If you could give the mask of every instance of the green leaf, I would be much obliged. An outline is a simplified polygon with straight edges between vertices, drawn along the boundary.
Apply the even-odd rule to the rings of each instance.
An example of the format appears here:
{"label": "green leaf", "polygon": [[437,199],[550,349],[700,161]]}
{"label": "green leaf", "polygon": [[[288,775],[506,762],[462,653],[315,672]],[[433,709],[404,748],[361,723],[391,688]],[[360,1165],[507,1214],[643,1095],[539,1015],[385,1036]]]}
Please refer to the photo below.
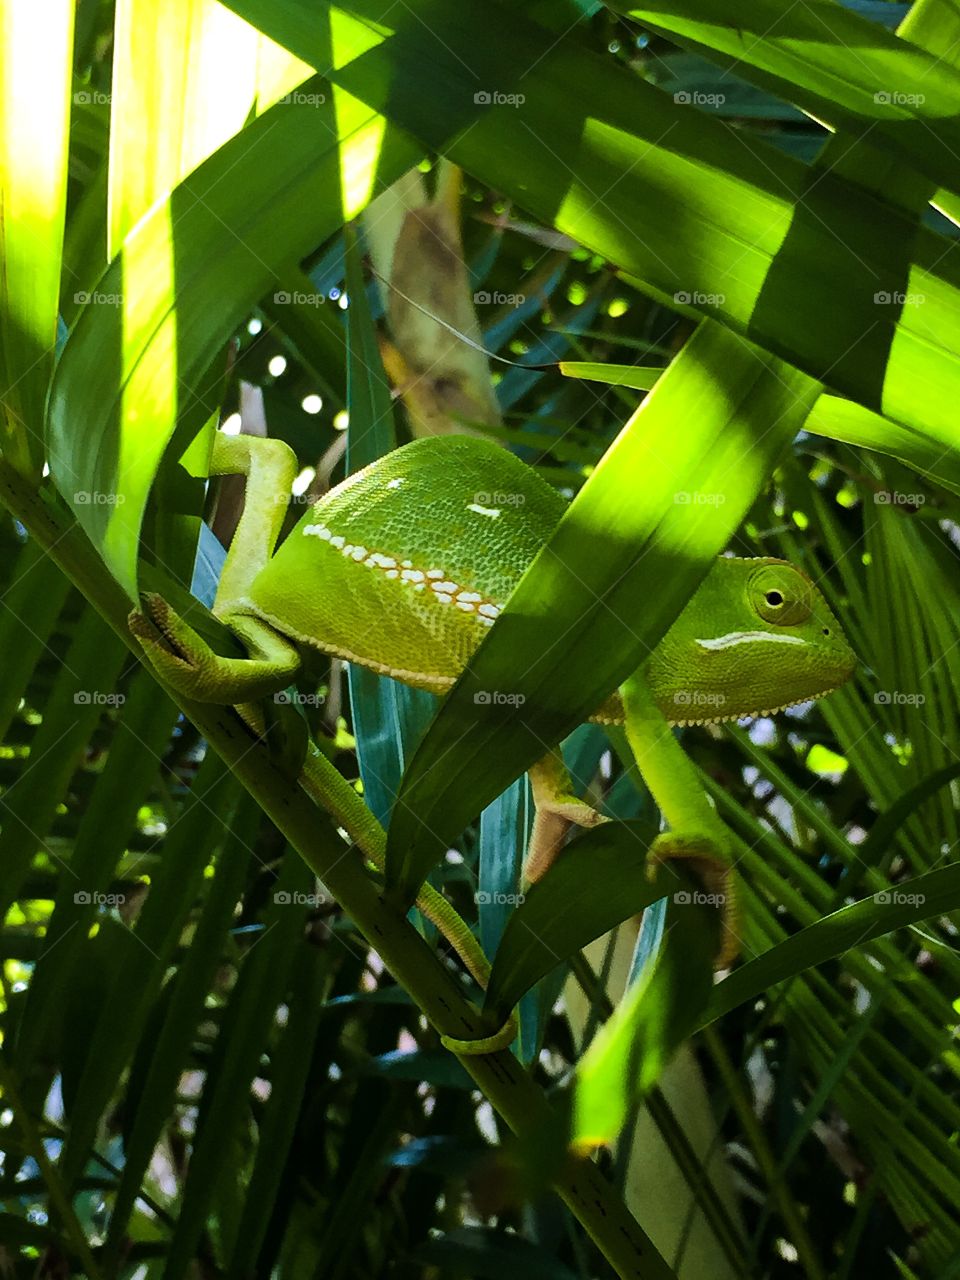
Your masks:
{"label": "green leaf", "polygon": [[960,760],[935,770],[904,792],[877,818],[857,852],[857,860],[850,872],[841,882],[840,887],[848,897],[852,895],[854,886],[858,884],[868,869],[882,866],[904,825],[924,803],[944,787],[960,776]]}
{"label": "green leaf", "polygon": [[[749,508],[783,446],[802,423],[819,389],[806,378],[709,322],[702,325],[615,441],[527,572],[439,712],[406,773],[388,835],[387,882],[403,901],[411,902],[426,874],[470,820],[524,769],[595,711],[661,638]],[[669,466],[662,465],[664,438],[673,440]],[[510,695],[507,700],[481,696],[491,690]],[[707,501],[690,503],[690,494],[711,495]]]}
{"label": "green leaf", "polygon": [[312,1052],[323,1008],[323,990],[327,981],[322,953],[312,948],[292,969],[288,1020],[279,1045],[271,1054],[271,1092],[259,1129],[255,1163],[246,1186],[246,1198],[228,1274],[229,1280],[243,1280],[250,1275],[251,1261],[258,1258],[282,1189],[288,1161],[299,1137],[308,1079],[315,1066]]}
{"label": "green leaf", "polygon": [[44,6],[7,2],[0,11],[0,262],[0,448],[7,460],[27,474],[39,475],[43,455],[41,431],[47,390],[54,363],[67,184],[67,157],[75,7],[71,0],[53,0]]}
{"label": "green leaf", "polygon": [[[656,1083],[676,1049],[691,1034],[713,988],[713,963],[719,940],[719,918],[714,908],[691,901],[677,908],[677,919],[665,933],[662,948],[652,957],[579,1061],[574,1086],[572,1141],[583,1150],[613,1140],[625,1124],[630,1108]],[[696,881],[684,879],[692,888]]]}
{"label": "green leaf", "polygon": [[843,908],[806,927],[737,970],[717,986],[705,1015],[698,1025],[705,1026],[739,1005],[797,974],[889,933],[926,919],[960,909],[960,863],[902,882]]}
{"label": "green leaf", "polygon": [[[394,9],[387,20],[373,0],[318,6],[324,14],[336,13],[334,42],[309,0],[288,0],[281,11],[264,0],[232,0],[231,6],[316,68],[334,67],[331,79],[541,219],[616,265],[643,290],[670,307],[710,316],[864,406],[953,446],[957,438],[953,406],[960,397],[960,275],[957,245],[919,227],[919,212],[830,170],[812,177],[810,168],[714,118],[680,104],[644,80],[583,48],[572,35],[558,41],[495,0],[463,0],[453,8],[440,0],[424,0],[415,11]],[[475,96],[484,85],[524,95],[522,104],[476,108]],[[870,48],[875,38],[913,52],[875,25],[865,24]],[[939,143],[927,138],[924,153],[943,153]],[[509,43],[499,35],[509,25]]]}
{"label": "green leaf", "polygon": [[83,950],[83,963],[66,972],[64,997],[55,1029],[59,1041],[54,1059],[60,1061],[64,1113],[69,1128],[86,1112],[87,1096],[82,1084],[85,1074],[95,1066],[91,1061],[91,1052],[95,1047],[87,1031],[102,1018],[113,1016],[111,980],[116,973],[126,971],[138,944],[115,915],[108,914],[98,922],[98,928]]}
{"label": "green leaf", "polygon": [[[124,1166],[113,1205],[107,1243],[107,1252],[115,1257],[123,1246],[134,1205],[151,1158],[171,1112],[184,1062],[188,1061],[196,1028],[206,1012],[206,997],[224,953],[226,939],[241,893],[249,858],[246,836],[256,826],[258,810],[252,800],[244,794],[229,820],[229,829],[191,944],[177,972],[161,996],[162,1019],[156,1030],[145,1025],[131,1071],[128,1096],[130,1111],[124,1134]],[[225,816],[240,791],[238,785],[223,782],[217,801],[218,811]]]}
{"label": "green leaf", "polygon": [[64,1004],[69,998],[69,974],[86,965],[90,929],[97,919],[97,895],[109,892],[112,875],[136,826],[137,812],[157,774],[177,714],[166,695],[147,672],[140,671],[130,683],[104,769],[97,778],[85,810],[84,819],[73,846],[69,872],[61,876],[45,934],[45,947],[34,971],[19,1032],[16,1051],[18,1067],[24,1074],[30,1071],[35,1055],[49,1044],[64,1015]]}
{"label": "green leaf", "polygon": [[357,1089],[343,1135],[336,1180],[329,1202],[313,1211],[317,1240],[314,1274],[330,1280],[352,1280],[356,1251],[365,1233],[369,1208],[382,1184],[385,1163],[392,1148],[391,1131],[409,1113],[407,1101],[413,1087],[388,1086],[383,1080],[367,1079]]}
{"label": "green leaf", "polygon": [[[480,815],[477,854],[476,900],[480,942],[487,957],[496,955],[509,921],[515,914],[523,860],[533,820],[533,805],[527,778],[520,778],[508,787],[487,806]],[[526,1063],[532,1061],[539,1048],[539,1008],[536,999],[522,1001],[519,1012],[520,1028],[519,1057]]]}
{"label": "green leaf", "polygon": [[215,407],[204,400],[210,374],[236,326],[281,274],[363,208],[381,186],[415,163],[420,152],[376,113],[322,82],[312,81],[290,102],[273,107],[210,157],[136,226],[97,287],[104,304],[88,304],[77,319],[56,371],[49,407],[50,467],[58,487],[128,595],[136,597],[138,543],[149,491],[162,457],[176,430],[183,447]]}
{"label": "green leaf", "polygon": [[12,567],[11,578],[2,598],[6,607],[0,614],[0,652],[3,656],[3,677],[0,689],[0,739],[4,739],[25,693],[29,679],[48,644],[50,634],[65,603],[70,587],[69,581],[32,538],[23,546]]}
{"label": "green leaf", "polygon": [[733,12],[722,0],[663,0],[659,3],[614,0],[614,5],[648,27],[742,75],[837,129],[890,149],[901,163],[949,189],[957,191],[956,157],[960,149],[960,79],[949,64],[832,0],[812,0],[786,9],[778,0],[743,0]]}
{"label": "green leaf", "polygon": [[[89,1051],[79,1089],[84,1106],[75,1116],[60,1161],[63,1180],[70,1187],[82,1173],[102,1115],[136,1047],[152,1006],[152,999],[159,992],[180,933],[204,873],[204,860],[197,852],[210,847],[223,830],[218,808],[226,789],[226,804],[231,806],[229,771],[218,756],[211,753],[205,758],[183,809],[164,848],[165,855],[133,932],[137,943],[123,968],[113,975],[113,990],[105,1000],[104,1013],[86,1032]],[[131,1005],[124,994],[137,989],[141,998]],[[115,1010],[129,1004],[124,1019],[117,1021]]]}
{"label": "green leaf", "polygon": [[352,227],[345,231],[345,256],[346,282],[349,304],[347,314],[347,398],[350,417],[347,434],[347,474],[353,474],[396,447],[396,432],[394,420],[392,391],[381,361],[377,336],[366,288],[355,232]]}
{"label": "green leaf", "polygon": [[41,1226],[28,1221],[8,1210],[0,1219],[0,1239],[13,1255],[16,1251],[32,1247],[41,1253],[50,1248],[57,1248],[60,1244],[49,1226]]}
{"label": "green leaf", "polygon": [[469,1275],[477,1280],[577,1280],[577,1274],[557,1261],[553,1253],[516,1235],[481,1227],[459,1227],[421,1245],[416,1255],[418,1261],[434,1269],[439,1268],[444,1275]]}
{"label": "green leaf", "polygon": [[823,395],[818,399],[804,425],[806,431],[843,442],[883,453],[899,459],[917,471],[956,493],[960,494],[960,456],[943,435],[895,423],[853,401],[830,395]]}
{"label": "green leaf", "polygon": [[677,886],[674,870],[668,865],[657,866],[655,878],[649,878],[646,860],[649,826],[645,822],[608,823],[586,832],[571,842],[545,878],[529,890],[524,901],[512,912],[496,953],[484,1006],[503,1020],[528,990],[555,967],[592,941],[675,890]]}
{"label": "green leaf", "polygon": [[332,417],[345,407],[346,361],[345,357],[346,335],[342,312],[319,293],[316,283],[298,266],[285,271],[279,281],[281,287],[261,300],[260,307],[284,342],[291,355],[316,378],[323,395],[324,405]]}
{"label": "green leaf", "polygon": [[276,1015],[276,1007],[282,997],[296,948],[303,946],[301,924],[307,908],[290,903],[294,891],[306,898],[312,881],[301,861],[288,849],[280,870],[271,906],[266,912],[264,937],[247,957],[231,995],[206,1075],[197,1123],[197,1131],[177,1222],[170,1245],[162,1280],[180,1280],[190,1267],[204,1223],[218,1192],[226,1187],[230,1179],[240,1180],[241,1169],[237,1167],[237,1146],[246,1121],[249,1092]]}
{"label": "green leaf", "polygon": [[457,1058],[445,1050],[402,1051],[398,1050],[371,1058],[363,1067],[364,1074],[413,1083],[426,1082],[435,1086],[471,1091],[476,1086]]}
{"label": "green leaf", "polygon": [[[118,0],[115,17],[110,136],[108,258],[119,253],[126,235],[147,211],[220,146],[243,129],[252,114],[258,114],[310,76],[311,69],[214,0],[172,0],[160,6],[149,0]],[[126,280],[127,289],[136,287],[136,281]]]}
{"label": "green leaf", "polygon": [[561,361],[558,366],[560,372],[567,377],[598,381],[610,385],[624,386],[640,390],[651,390],[663,372],[662,368],[647,368],[629,365],[608,364],[597,362]]}
{"label": "green leaf", "polygon": [[488,1153],[487,1145],[479,1138],[441,1134],[419,1138],[411,1138],[387,1155],[386,1161],[391,1167],[437,1174],[444,1176],[463,1176],[470,1173]]}
{"label": "green leaf", "polygon": [[408,992],[402,987],[398,985],[377,986],[373,991],[362,991],[352,992],[329,999],[326,1003],[328,1007],[337,1007],[359,1005],[407,1005],[412,1002]]}
{"label": "green leaf", "polygon": [[85,747],[106,708],[115,697],[113,691],[126,651],[94,609],[86,606],[47,698],[45,716],[31,747],[31,767],[22,773],[4,795],[2,830],[0,834],[0,914],[5,914],[34,856],[44,848],[44,842],[58,806]]}

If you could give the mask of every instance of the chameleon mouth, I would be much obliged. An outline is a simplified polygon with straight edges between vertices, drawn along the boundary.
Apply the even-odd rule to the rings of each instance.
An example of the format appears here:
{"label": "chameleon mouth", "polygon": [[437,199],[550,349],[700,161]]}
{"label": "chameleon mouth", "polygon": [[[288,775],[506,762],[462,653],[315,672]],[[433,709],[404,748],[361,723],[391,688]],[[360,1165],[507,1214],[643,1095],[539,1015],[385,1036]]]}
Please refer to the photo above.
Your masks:
{"label": "chameleon mouth", "polygon": [[725,714],[701,718],[697,717],[678,719],[669,718],[668,722],[675,727],[692,727],[721,724],[746,719],[752,720],[774,715],[793,707],[816,701],[834,691],[839,686],[831,685],[817,693],[807,695],[770,708],[753,712]]}

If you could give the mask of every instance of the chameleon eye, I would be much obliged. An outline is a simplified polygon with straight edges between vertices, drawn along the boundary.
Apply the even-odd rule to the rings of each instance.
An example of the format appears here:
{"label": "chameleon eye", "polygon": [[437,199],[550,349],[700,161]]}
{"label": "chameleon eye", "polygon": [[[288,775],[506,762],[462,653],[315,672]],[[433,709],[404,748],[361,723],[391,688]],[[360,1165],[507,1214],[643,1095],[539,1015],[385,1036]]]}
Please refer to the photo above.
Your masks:
{"label": "chameleon eye", "polygon": [[768,563],[757,570],[750,583],[752,600],[757,613],[766,622],[783,626],[796,625],[807,620],[811,616],[810,584],[807,578],[791,565],[780,563]]}

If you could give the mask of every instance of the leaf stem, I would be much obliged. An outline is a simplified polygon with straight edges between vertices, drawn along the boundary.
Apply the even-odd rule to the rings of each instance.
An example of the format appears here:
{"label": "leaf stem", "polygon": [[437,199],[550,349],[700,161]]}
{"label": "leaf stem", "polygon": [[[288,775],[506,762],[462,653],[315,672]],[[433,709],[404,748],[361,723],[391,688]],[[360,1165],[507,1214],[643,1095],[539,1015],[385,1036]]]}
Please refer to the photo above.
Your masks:
{"label": "leaf stem", "polygon": [[0,1089],[14,1114],[22,1135],[25,1149],[37,1165],[43,1179],[50,1202],[63,1225],[63,1229],[77,1258],[90,1280],[100,1280],[100,1275],[82,1227],[57,1171],[47,1154],[43,1141],[37,1128],[23,1104],[13,1072],[0,1057]]}

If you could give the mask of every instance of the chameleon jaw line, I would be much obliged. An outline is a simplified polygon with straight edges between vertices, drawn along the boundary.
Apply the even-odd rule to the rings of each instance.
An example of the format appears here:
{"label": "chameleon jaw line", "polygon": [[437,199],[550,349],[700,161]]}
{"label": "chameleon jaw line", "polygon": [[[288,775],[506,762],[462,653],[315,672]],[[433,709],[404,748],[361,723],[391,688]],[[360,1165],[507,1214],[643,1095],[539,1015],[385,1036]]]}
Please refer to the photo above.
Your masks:
{"label": "chameleon jaw line", "polygon": [[794,707],[816,701],[834,691],[837,686],[831,685],[819,692],[772,707],[754,712],[699,718],[694,717],[679,719],[668,717],[668,723],[675,727],[700,727],[730,723],[746,719],[755,719],[775,715]]}

